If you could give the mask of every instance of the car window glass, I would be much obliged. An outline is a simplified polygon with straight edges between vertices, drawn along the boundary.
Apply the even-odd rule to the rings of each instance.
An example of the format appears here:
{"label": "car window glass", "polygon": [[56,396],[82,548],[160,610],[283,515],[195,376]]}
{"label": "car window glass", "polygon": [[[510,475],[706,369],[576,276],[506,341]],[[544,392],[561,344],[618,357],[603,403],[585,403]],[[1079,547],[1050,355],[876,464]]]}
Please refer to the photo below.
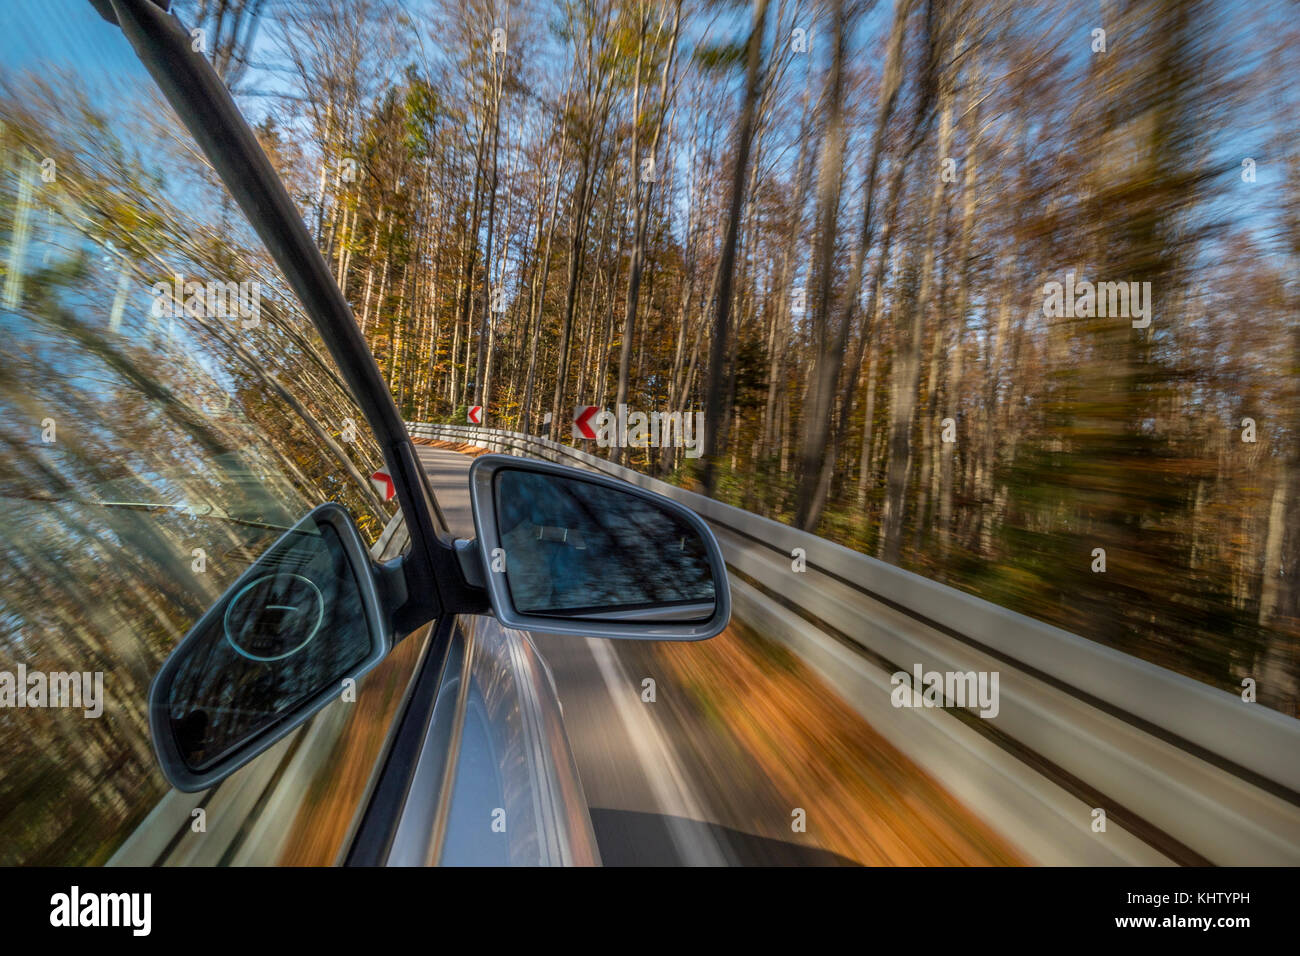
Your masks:
{"label": "car window glass", "polygon": [[166,790],[149,743],[145,706],[150,680],[176,641],[284,530],[321,501],[339,501],[354,515],[367,542],[375,541],[396,509],[369,480],[383,458],[342,378],[285,280],[119,32],[84,1],[6,0],[0,54],[0,669],[0,809],[6,820],[0,863],[101,863]]}

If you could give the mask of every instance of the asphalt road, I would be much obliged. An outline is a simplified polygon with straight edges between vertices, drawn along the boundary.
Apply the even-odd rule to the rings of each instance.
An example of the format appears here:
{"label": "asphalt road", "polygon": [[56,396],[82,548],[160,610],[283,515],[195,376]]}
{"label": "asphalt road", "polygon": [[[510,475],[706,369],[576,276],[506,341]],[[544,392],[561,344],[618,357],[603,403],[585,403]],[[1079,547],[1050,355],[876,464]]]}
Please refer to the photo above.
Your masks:
{"label": "asphalt road", "polygon": [[[732,716],[725,719],[700,707],[699,683],[692,676],[706,673],[701,659],[690,656],[705,645],[676,645],[669,649],[645,642],[534,635],[533,640],[553,671],[568,734],[586,794],[603,862],[607,865],[850,864],[858,861],[824,847],[849,847],[807,831],[792,835],[792,806],[818,799],[818,794],[799,789],[814,765],[843,760],[828,738],[825,750],[782,768],[770,751],[733,727],[747,719],[747,694],[731,692]],[[466,476],[472,457],[448,449],[421,445],[417,448],[453,533],[470,538],[474,533]],[[884,786],[868,781],[879,793],[895,782],[907,760],[870,742],[862,747],[870,774],[879,773]],[[906,780],[900,804],[924,795],[923,803],[946,804],[946,795],[935,796],[928,781]],[[865,803],[848,809],[850,815],[878,817],[886,829],[908,829],[919,817],[897,820]],[[783,787],[771,779],[787,768],[800,783]],[[918,825],[910,836],[914,843],[937,842]],[[648,702],[642,692],[647,678],[655,680],[655,702]],[[873,736],[864,725],[861,740]],[[818,686],[812,694],[831,693]],[[861,739],[850,729],[850,741]]]}
{"label": "asphalt road", "polygon": [[[537,634],[532,639],[553,670],[567,728],[592,813],[603,861],[608,865],[639,863],[704,865],[734,862],[709,829],[708,811],[673,752],[670,727],[660,727],[642,707],[638,690],[620,656],[618,642]],[[455,452],[422,445],[417,449],[451,530],[458,536],[474,537],[466,475],[473,458]]]}

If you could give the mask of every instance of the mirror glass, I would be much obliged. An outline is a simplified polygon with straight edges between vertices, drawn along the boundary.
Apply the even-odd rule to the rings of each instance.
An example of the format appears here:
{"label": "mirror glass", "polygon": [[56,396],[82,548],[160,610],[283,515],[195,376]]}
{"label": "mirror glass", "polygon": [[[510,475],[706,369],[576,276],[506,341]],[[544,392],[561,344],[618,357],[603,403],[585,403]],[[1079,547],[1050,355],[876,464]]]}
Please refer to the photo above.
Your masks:
{"label": "mirror glass", "polygon": [[697,529],[676,511],[633,492],[565,476],[505,468],[494,477],[494,494],[499,535],[505,553],[504,572],[512,603],[519,613],[543,616],[583,617],[598,620],[707,621],[715,609],[715,585],[706,542]]}
{"label": "mirror glass", "polygon": [[302,706],[324,691],[341,689],[341,682],[370,656],[377,636],[373,635],[358,573],[368,573],[368,568],[355,566],[340,528],[312,513],[280,540],[224,595],[177,650],[170,685],[166,692],[166,712],[179,757],[194,772],[206,771],[248,741],[294,715]]}

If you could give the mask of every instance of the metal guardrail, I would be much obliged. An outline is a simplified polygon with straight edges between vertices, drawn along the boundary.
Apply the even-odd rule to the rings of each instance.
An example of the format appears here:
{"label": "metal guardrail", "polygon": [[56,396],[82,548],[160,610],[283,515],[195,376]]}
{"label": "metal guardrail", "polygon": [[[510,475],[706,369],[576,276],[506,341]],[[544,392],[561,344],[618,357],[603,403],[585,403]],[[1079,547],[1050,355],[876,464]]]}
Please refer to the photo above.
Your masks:
{"label": "metal guardrail", "polygon": [[[789,622],[797,610],[818,624],[793,623],[822,643],[849,640],[876,659],[908,672],[918,662],[928,671],[999,671],[1001,709],[991,726],[1087,806],[1103,806],[1167,858],[1181,862],[1300,864],[1300,721],[1205,684],[799,530],[666,483],[578,449],[535,436],[472,426],[409,423],[412,436],[477,445],[494,451],[538,457],[592,469],[657,492],[693,508],[713,525],[731,567],[757,586],[770,614],[779,603]],[[792,571],[794,549],[803,549],[808,572]]]}

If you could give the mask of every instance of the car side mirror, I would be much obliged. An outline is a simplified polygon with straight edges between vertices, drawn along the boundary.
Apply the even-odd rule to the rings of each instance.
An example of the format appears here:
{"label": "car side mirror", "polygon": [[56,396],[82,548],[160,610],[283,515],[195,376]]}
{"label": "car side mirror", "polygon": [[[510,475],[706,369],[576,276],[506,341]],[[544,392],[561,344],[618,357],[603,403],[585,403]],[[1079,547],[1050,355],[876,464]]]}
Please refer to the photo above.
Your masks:
{"label": "car side mirror", "polygon": [[728,579],[721,551],[709,527],[691,510],[663,496],[588,471],[505,455],[484,455],[472,462],[469,479],[482,579],[496,617],[504,625],[528,631],[619,638],[690,641],[714,637],[729,624],[731,606]]}
{"label": "car side mirror", "polygon": [[345,679],[359,677],[383,659],[393,645],[376,582],[376,570],[353,520],[341,505],[319,505],[267,550],[202,617],[171,654],[151,684],[148,721],[164,775],[179,790],[191,792],[207,788],[243,766],[341,694]]}

